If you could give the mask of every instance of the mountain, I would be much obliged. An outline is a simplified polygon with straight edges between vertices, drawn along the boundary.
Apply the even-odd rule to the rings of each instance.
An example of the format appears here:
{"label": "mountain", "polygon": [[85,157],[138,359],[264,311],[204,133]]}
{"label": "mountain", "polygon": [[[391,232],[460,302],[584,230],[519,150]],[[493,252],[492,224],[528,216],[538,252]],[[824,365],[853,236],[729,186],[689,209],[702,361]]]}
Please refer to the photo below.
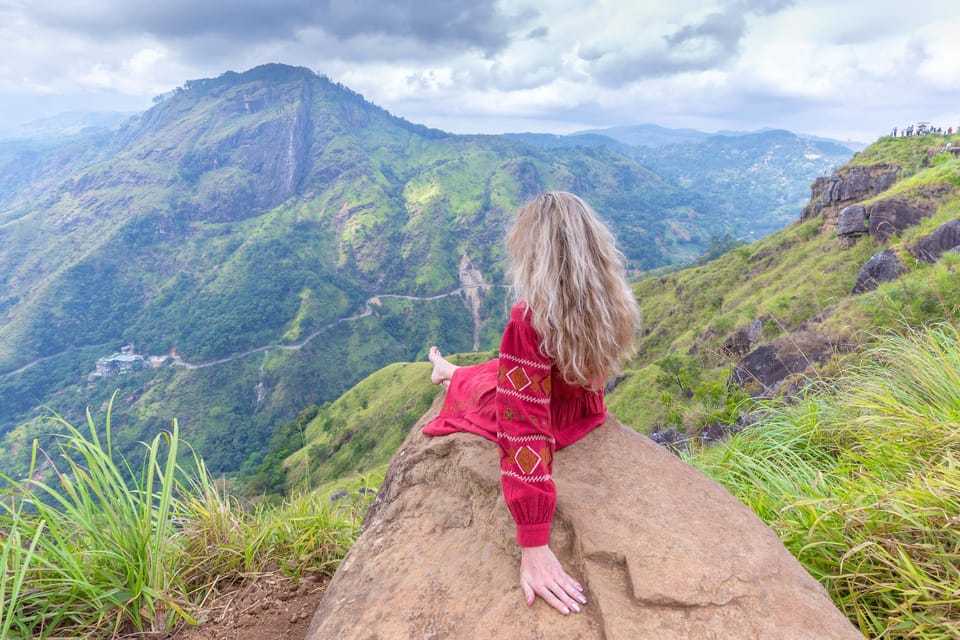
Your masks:
{"label": "mountain", "polygon": [[673,129],[651,124],[641,124],[639,125],[611,127],[602,129],[594,129],[577,132],[568,136],[575,139],[583,136],[598,135],[610,138],[624,144],[631,146],[656,147],[677,144],[697,143],[711,136],[711,134],[688,128]]}
{"label": "mountain", "polygon": [[[678,144],[691,144],[718,137],[737,138],[759,134],[778,130],[769,128],[763,128],[753,131],[720,130],[712,133],[686,128],[668,128],[651,124],[642,124],[638,125],[610,127],[611,128],[585,130],[571,134],[566,137],[575,138],[586,136],[609,138],[628,146],[651,147],[660,147]],[[844,141],[801,133],[796,133],[798,137],[820,143],[827,143],[843,146],[851,152],[862,151],[867,145],[861,142],[849,140]]]}
{"label": "mountain", "polygon": [[[695,144],[676,144],[653,148],[640,146],[630,155],[660,175],[682,186],[700,193],[719,206],[734,223],[734,228],[741,230],[739,237],[746,239],[758,239],[789,224],[809,197],[809,185],[803,183],[801,177],[813,178],[828,174],[851,158],[849,149],[836,142],[815,141],[783,130],[768,130],[761,132],[732,136],[720,135],[707,137]],[[761,209],[768,214],[760,218],[754,214]]]}
{"label": "mountain", "polygon": [[306,69],[274,64],[187,83],[115,130],[98,128],[55,139],[25,139],[0,146],[0,314],[0,435],[0,469],[13,469],[33,437],[49,430],[38,418],[51,408],[78,422],[86,406],[100,410],[118,388],[116,444],[131,451],[175,418],[214,471],[254,470],[272,433],[307,406],[334,400],[358,381],[391,362],[422,359],[431,343],[462,352],[495,347],[506,314],[502,238],[510,214],[529,196],[547,189],[567,189],[581,194],[608,218],[636,272],[695,258],[718,236],[733,233],[742,222],[719,202],[664,177],[611,146],[546,148],[499,136],[459,136],[413,124],[365,101],[361,96]]}

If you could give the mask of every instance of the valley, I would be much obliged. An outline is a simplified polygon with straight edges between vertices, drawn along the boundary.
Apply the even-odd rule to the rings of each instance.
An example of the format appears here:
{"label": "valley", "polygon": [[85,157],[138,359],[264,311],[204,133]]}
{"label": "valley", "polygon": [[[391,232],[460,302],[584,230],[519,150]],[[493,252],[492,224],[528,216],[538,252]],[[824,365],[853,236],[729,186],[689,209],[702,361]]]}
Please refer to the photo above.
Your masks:
{"label": "valley", "polygon": [[[442,344],[446,353],[494,349],[508,306],[501,241],[512,211],[529,196],[547,189],[576,190],[608,218],[634,273],[694,260],[720,239],[748,238],[788,222],[774,207],[800,209],[808,183],[848,156],[851,150],[778,132],[702,141],[677,161],[678,149],[662,146],[662,171],[682,163],[703,179],[692,188],[679,173],[671,177],[653,170],[655,148],[638,149],[609,136],[591,135],[588,146],[573,136],[554,146],[506,136],[459,136],[407,122],[369,103],[349,89],[303,68],[267,64],[245,72],[188,82],[147,111],[107,130],[0,145],[0,163],[11,170],[0,184],[0,372],[0,469],[19,471],[24,445],[47,431],[45,420],[51,410],[77,421],[89,407],[100,411],[116,389],[123,400],[114,409],[122,429],[117,439],[126,450],[177,419],[214,470],[248,476],[264,457],[271,434],[309,405],[331,402],[366,376],[391,363],[423,359],[430,344]],[[87,381],[97,361],[127,345],[156,359],[169,355],[169,364]],[[742,163],[718,172],[725,155]]]}

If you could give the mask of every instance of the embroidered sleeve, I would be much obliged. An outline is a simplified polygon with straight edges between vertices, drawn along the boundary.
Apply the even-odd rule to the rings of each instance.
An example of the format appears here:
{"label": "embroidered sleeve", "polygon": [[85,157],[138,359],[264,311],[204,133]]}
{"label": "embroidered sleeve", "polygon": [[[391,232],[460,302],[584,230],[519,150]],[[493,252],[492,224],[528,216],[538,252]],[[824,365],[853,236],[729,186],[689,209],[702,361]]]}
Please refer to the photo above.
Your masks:
{"label": "embroidered sleeve", "polygon": [[556,491],[551,473],[555,442],[550,418],[551,378],[552,362],[539,353],[539,337],[528,322],[514,318],[507,326],[500,347],[496,402],[498,426],[497,436],[501,458],[501,480],[505,501],[516,523],[517,543],[522,546],[540,546],[548,543],[551,523],[556,504]]}

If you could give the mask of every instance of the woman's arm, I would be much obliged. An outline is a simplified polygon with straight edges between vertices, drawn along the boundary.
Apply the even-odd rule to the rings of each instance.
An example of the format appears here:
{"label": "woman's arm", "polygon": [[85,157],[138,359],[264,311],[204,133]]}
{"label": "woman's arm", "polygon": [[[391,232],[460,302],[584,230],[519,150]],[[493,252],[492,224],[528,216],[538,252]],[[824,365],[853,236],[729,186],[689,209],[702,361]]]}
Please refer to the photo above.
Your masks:
{"label": "woman's arm", "polygon": [[521,584],[527,604],[532,605],[536,595],[540,595],[552,606],[564,614],[579,610],[578,602],[585,603],[581,586],[566,573],[548,546],[550,529],[556,502],[556,491],[552,476],[552,464],[555,447],[550,411],[552,362],[539,353],[539,339],[529,322],[515,318],[508,324],[501,342],[497,388],[498,441],[501,457],[501,480],[505,501],[516,523],[517,542],[522,547],[521,570]]}

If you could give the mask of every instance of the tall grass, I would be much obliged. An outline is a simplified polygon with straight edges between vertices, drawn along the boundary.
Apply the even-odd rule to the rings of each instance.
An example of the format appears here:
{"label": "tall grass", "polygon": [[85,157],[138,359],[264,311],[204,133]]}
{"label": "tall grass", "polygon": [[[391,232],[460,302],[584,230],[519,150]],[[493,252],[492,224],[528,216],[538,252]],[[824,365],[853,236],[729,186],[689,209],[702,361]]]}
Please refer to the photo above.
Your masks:
{"label": "tall grass", "polygon": [[113,450],[110,412],[101,433],[88,412],[86,429],[82,432],[59,418],[54,418],[64,433],[51,453],[34,446],[27,480],[4,479],[8,485],[0,516],[0,534],[5,538],[0,561],[4,570],[0,587],[0,630],[3,637],[110,637],[132,632],[159,632],[181,624],[195,624],[198,607],[224,580],[234,582],[257,572],[281,569],[298,576],[307,573],[331,573],[357,534],[362,504],[336,509],[320,496],[304,496],[275,507],[247,510],[217,487],[201,461],[191,456],[190,472],[177,461],[182,445],[177,423],[145,445],[143,459],[136,467]]}
{"label": "tall grass", "polygon": [[722,483],[763,518],[814,576],[826,586],[838,606],[871,638],[960,638],[960,332],[948,324],[883,338],[861,366],[813,392],[794,405],[771,406],[759,423],[732,438],[726,445],[703,451],[692,462]]}
{"label": "tall grass", "polygon": [[14,635],[25,637],[29,636],[29,630],[24,626],[23,621],[18,615],[18,605],[25,580],[30,568],[36,546],[45,528],[42,520],[36,524],[32,539],[25,545],[17,522],[20,515],[15,512],[16,504],[12,509],[7,503],[0,503],[7,509],[14,524],[6,531],[2,541],[3,545],[0,551],[0,567],[4,567],[4,574],[0,583],[0,638],[8,638]]}

